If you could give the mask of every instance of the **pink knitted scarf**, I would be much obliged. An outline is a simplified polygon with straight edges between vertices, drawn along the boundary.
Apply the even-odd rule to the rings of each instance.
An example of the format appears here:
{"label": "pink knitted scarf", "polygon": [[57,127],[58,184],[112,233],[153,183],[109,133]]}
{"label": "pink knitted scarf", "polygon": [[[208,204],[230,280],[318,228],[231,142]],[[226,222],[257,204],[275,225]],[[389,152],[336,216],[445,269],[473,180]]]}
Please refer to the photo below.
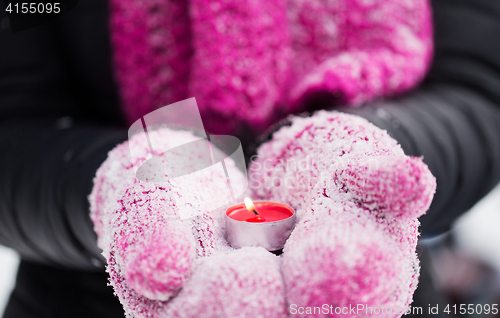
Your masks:
{"label": "pink knitted scarf", "polygon": [[213,133],[239,134],[247,126],[259,132],[281,117],[291,113],[307,109],[308,101],[316,95],[327,93],[336,98],[338,103],[355,106],[379,97],[393,96],[413,88],[423,78],[432,58],[432,33],[430,7],[426,0],[242,0],[111,0],[111,24],[115,71],[125,112],[130,123],[153,110],[171,103],[191,97],[196,97],[206,128]]}

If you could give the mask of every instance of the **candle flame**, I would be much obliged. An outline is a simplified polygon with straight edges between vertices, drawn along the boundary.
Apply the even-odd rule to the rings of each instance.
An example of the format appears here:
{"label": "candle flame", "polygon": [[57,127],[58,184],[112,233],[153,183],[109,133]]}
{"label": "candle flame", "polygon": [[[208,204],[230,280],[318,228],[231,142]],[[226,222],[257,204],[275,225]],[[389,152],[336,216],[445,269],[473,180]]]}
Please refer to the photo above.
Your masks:
{"label": "candle flame", "polygon": [[246,207],[246,208],[249,212],[253,212],[255,209],[255,207],[251,199],[247,197],[244,198],[244,203]]}

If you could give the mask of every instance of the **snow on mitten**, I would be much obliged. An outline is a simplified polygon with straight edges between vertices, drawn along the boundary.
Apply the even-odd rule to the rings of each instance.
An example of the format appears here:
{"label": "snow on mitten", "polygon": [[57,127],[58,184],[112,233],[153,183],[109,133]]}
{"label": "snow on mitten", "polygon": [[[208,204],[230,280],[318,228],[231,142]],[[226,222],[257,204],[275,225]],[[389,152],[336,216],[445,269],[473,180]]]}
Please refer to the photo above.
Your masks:
{"label": "snow on mitten", "polygon": [[[308,118],[293,118],[291,126],[282,128],[274,134],[272,139],[259,148],[257,157],[250,166],[250,179],[255,198],[274,200],[287,203],[296,209],[300,219],[284,248],[283,273],[289,307],[292,314],[297,307],[321,307],[325,316],[363,317],[373,315],[373,310],[379,310],[379,317],[400,317],[410,303],[418,281],[419,267],[415,251],[418,237],[418,217],[425,213],[430,205],[437,182],[421,158],[407,157],[400,146],[387,133],[360,117],[336,112],[321,111]],[[335,307],[340,307],[344,312],[335,312]],[[324,304],[332,306],[325,310]]]}
{"label": "snow on mitten", "polygon": [[[146,135],[142,132],[109,152],[106,160],[97,171],[92,192],[89,198],[91,205],[91,215],[98,238],[98,246],[103,250],[111,283],[127,315],[135,318],[146,317],[200,317],[200,312],[205,317],[220,317],[225,315],[232,317],[283,317],[285,312],[284,283],[279,269],[280,263],[279,258],[261,248],[245,248],[234,252],[223,237],[222,208],[210,212],[205,210],[204,200],[212,200],[214,205],[223,206],[223,202],[231,202],[222,193],[228,193],[226,177],[213,167],[158,183],[138,181],[133,167],[139,165],[152,155],[165,165],[172,163],[164,161],[164,153],[150,152]],[[200,139],[185,131],[177,131],[164,128],[149,132],[149,138],[165,144],[156,146],[160,149],[167,149],[172,142],[184,144]],[[234,164],[225,164],[232,177],[231,182],[243,182],[244,176]],[[186,165],[196,162],[196,156],[182,153],[182,162]],[[196,191],[201,186],[219,195],[208,196]],[[252,271],[258,263],[266,265],[266,271]],[[130,155],[131,151],[134,155],[134,163]]]}

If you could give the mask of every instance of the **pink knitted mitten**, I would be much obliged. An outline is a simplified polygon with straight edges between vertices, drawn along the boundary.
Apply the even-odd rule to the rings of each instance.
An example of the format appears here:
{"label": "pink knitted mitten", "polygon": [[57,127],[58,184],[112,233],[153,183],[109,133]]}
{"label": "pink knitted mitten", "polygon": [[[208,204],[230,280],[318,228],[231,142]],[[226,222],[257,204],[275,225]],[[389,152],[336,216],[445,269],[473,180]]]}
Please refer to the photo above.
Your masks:
{"label": "pink knitted mitten", "polygon": [[412,295],[417,285],[419,266],[415,252],[418,235],[418,217],[426,212],[431,202],[436,186],[435,179],[421,158],[407,157],[396,141],[385,132],[360,117],[336,112],[321,111],[309,118],[293,118],[291,127],[285,127],[274,134],[272,140],[260,147],[257,157],[250,167],[250,186],[255,189],[253,197],[284,202],[296,208],[301,218],[284,248],[282,272],[285,281],[287,302],[291,313],[298,313],[297,307],[321,307],[325,316],[339,316],[339,308],[343,317],[361,317],[374,315],[373,310],[378,311],[377,317],[400,317],[412,301]]}
{"label": "pink knitted mitten", "polygon": [[[224,240],[223,208],[209,213],[203,207],[205,198],[195,188],[209,188],[215,193],[227,192],[227,181],[224,175],[211,168],[156,184],[139,181],[135,176],[134,167],[145,161],[150,153],[145,134],[137,134],[129,141],[114,148],[97,172],[92,193],[89,198],[91,203],[91,215],[98,237],[98,244],[107,260],[110,281],[127,315],[135,318],[146,317],[285,317],[285,305],[284,286],[280,270],[280,259],[262,248],[251,247],[234,250]],[[184,144],[200,139],[188,132],[163,129],[148,132],[151,139],[165,144],[155,144],[159,150],[169,148],[169,143]],[[244,182],[243,175],[233,164],[225,164],[233,182]],[[189,156],[182,158],[184,164],[197,159]],[[163,161],[164,154],[152,153]],[[131,151],[135,156],[134,162],[130,156]],[[212,196],[209,200],[216,200],[218,196]]]}

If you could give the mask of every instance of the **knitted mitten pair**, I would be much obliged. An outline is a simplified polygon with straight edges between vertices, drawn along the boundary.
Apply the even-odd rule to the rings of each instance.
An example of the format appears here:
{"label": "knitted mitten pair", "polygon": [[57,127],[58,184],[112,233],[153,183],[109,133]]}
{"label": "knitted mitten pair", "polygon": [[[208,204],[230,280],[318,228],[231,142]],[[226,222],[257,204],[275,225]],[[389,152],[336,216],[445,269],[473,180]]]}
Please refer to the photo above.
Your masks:
{"label": "knitted mitten pair", "polygon": [[[435,179],[421,159],[406,156],[398,144],[385,132],[359,117],[335,112],[322,111],[309,118],[292,118],[292,124],[277,131],[271,140],[261,146],[249,167],[250,197],[284,202],[297,210],[299,221],[287,242],[282,255],[278,256],[256,247],[247,247],[236,250],[230,247],[224,237],[223,209],[205,211],[199,200],[206,200],[193,190],[193,185],[204,186],[223,193],[227,186],[226,178],[210,168],[198,173],[156,184],[137,180],[130,155],[132,149],[137,160],[144,161],[151,154],[144,134],[139,134],[112,150],[98,171],[90,197],[91,213],[99,239],[98,244],[107,260],[110,281],[127,314],[134,317],[286,317],[299,308],[320,307],[325,316],[338,316],[334,307],[351,308],[345,316],[360,317],[371,315],[367,308],[383,307],[385,311],[380,317],[400,317],[410,302],[418,281],[419,267],[415,252],[418,234],[418,217],[428,210],[436,186]],[[191,133],[164,128],[148,133],[168,146],[174,135],[177,142],[187,143],[196,139]],[[233,177],[232,182],[244,182],[244,175],[233,165],[225,165]],[[187,210],[193,217],[181,218]],[[162,154],[153,154],[161,161]]]}

